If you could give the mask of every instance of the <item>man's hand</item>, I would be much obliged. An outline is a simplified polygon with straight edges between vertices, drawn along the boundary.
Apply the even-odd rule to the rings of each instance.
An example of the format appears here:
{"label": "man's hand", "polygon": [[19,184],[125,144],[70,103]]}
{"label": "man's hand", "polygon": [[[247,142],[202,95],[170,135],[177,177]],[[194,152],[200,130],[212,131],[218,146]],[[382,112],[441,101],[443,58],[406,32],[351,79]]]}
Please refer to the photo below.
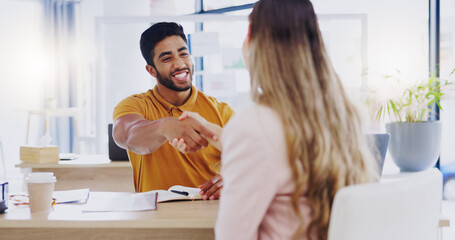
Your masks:
{"label": "man's hand", "polygon": [[201,189],[200,193],[203,197],[203,200],[208,200],[206,199],[212,200],[219,199],[221,190],[223,185],[223,183],[221,175],[217,175],[199,187]]}
{"label": "man's hand", "polygon": [[178,149],[184,152],[195,152],[207,146],[208,144],[206,137],[214,138],[217,139],[215,133],[210,130],[201,123],[193,118],[188,118],[181,120],[175,119],[177,118],[173,118],[168,120],[162,129],[163,134],[170,143],[175,146],[172,142],[176,139],[182,140],[182,143],[184,143],[184,149]]}
{"label": "man's hand", "polygon": [[[196,121],[208,131],[212,133],[212,135],[207,135],[203,132],[199,132],[199,135],[210,144],[214,146],[217,149],[221,151],[222,145],[219,140],[222,132],[222,128],[215,124],[207,121],[201,116],[198,113],[185,111],[179,118],[179,121],[185,121],[189,120]],[[183,153],[191,152],[191,147],[185,139],[179,138],[175,138],[173,139],[169,139],[169,143]]]}

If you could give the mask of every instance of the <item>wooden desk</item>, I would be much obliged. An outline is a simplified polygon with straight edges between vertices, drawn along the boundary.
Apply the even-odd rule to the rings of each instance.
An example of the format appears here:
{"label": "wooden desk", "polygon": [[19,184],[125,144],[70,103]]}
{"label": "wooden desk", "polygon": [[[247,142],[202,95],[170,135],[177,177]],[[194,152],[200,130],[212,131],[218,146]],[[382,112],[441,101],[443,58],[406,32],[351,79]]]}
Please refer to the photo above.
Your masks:
{"label": "wooden desk", "polygon": [[[11,207],[5,214],[0,214],[0,239],[4,237],[9,240],[30,239],[63,239],[67,240],[80,239],[86,240],[99,239],[120,239],[124,240],[129,239],[133,240],[148,239],[213,239],[215,222],[219,204],[217,200],[210,201],[186,201],[163,203],[158,204],[157,210],[138,212],[97,212],[81,213],[82,204],[62,204],[54,206],[54,210],[49,214],[38,213],[30,214],[28,206]],[[91,192],[90,199],[107,196],[114,197],[125,193]]]}
{"label": "wooden desk", "polygon": [[129,161],[112,161],[108,159],[108,156],[100,155],[80,155],[79,158],[72,160],[65,160],[54,163],[30,163],[22,162],[14,166],[21,168],[22,172],[26,175],[31,172],[53,172],[57,179],[55,190],[63,190],[84,188],[88,188],[92,191],[129,192],[134,192],[132,170]]}
{"label": "wooden desk", "polygon": [[[30,214],[28,206],[10,207],[5,214],[0,214],[0,236],[7,236],[8,240],[37,239],[64,239],[68,240],[79,239],[83,240],[102,239],[120,239],[124,240],[157,239],[214,239],[214,228],[220,201],[186,201],[162,203],[158,203],[157,210],[138,212],[99,212],[81,213],[82,204],[61,204],[54,206],[54,210],[49,213],[38,213]],[[90,192],[90,199],[123,196],[129,193],[97,192]],[[448,220],[443,218],[439,223],[440,227],[444,227]]]}

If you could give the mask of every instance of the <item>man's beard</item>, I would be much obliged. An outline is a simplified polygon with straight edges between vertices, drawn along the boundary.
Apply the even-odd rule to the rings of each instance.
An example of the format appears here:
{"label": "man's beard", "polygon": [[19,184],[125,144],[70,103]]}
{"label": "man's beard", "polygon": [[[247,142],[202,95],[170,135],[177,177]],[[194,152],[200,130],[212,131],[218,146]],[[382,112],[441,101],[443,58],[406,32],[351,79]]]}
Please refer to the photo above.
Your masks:
{"label": "man's beard", "polygon": [[[188,86],[180,87],[176,86],[174,82],[169,78],[171,77],[165,77],[161,76],[156,68],[155,67],[156,77],[156,78],[160,84],[161,84],[167,88],[172,90],[180,92],[185,91],[191,88],[192,84],[192,70],[191,72],[189,68],[178,69],[172,73],[183,70],[188,70],[188,74],[190,78],[190,80]],[[173,73],[169,74],[172,75],[172,74]]]}

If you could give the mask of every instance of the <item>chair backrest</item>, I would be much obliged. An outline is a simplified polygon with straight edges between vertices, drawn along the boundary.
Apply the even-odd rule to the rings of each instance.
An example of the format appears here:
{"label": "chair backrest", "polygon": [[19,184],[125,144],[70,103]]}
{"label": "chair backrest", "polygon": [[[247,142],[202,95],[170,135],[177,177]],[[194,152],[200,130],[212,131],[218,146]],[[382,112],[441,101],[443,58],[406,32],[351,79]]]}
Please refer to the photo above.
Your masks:
{"label": "chair backrest", "polygon": [[438,230],[442,196],[442,176],[438,169],[432,169],[415,173],[403,173],[392,179],[384,179],[379,182],[345,187],[338,191],[333,202],[328,236],[328,240],[423,240],[434,240],[438,238]]}
{"label": "chair backrest", "polygon": [[378,152],[380,156],[378,156],[379,175],[382,175],[382,172],[385,160],[388,147],[390,138],[390,134],[388,133],[378,133],[376,134],[366,134],[367,137],[370,142],[370,147],[374,152]]}
{"label": "chair backrest", "polygon": [[113,124],[111,123],[112,124],[108,124],[108,147],[109,159],[113,161],[127,161],[129,160],[128,155],[126,150],[118,146],[115,142],[112,135]]}

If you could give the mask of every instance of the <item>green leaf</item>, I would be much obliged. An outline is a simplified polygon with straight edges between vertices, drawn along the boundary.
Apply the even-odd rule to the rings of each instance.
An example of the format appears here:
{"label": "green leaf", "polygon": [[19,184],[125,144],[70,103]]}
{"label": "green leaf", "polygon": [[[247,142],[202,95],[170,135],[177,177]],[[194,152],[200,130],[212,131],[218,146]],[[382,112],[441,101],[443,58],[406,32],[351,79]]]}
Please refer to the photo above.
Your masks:
{"label": "green leaf", "polygon": [[381,120],[382,113],[383,109],[383,107],[382,105],[376,115],[376,120],[379,121]]}
{"label": "green leaf", "polygon": [[[417,122],[426,121],[429,113],[431,113],[436,105],[442,110],[440,103],[441,97],[445,94],[440,91],[441,86],[452,84],[453,82],[449,80],[444,80],[440,78],[434,72],[428,79],[427,81],[421,81],[413,86],[406,88],[400,98],[396,99],[388,99],[384,100],[383,104],[377,105],[377,107],[372,106],[370,100],[367,101],[367,104],[375,109],[380,108],[376,113],[376,119],[379,121],[387,116],[393,117],[398,121]],[[382,76],[386,79],[396,80],[399,85],[400,80],[397,76],[401,73],[398,69],[395,74]],[[449,75],[455,74],[455,67]],[[371,90],[371,94],[375,94],[375,92]]]}

